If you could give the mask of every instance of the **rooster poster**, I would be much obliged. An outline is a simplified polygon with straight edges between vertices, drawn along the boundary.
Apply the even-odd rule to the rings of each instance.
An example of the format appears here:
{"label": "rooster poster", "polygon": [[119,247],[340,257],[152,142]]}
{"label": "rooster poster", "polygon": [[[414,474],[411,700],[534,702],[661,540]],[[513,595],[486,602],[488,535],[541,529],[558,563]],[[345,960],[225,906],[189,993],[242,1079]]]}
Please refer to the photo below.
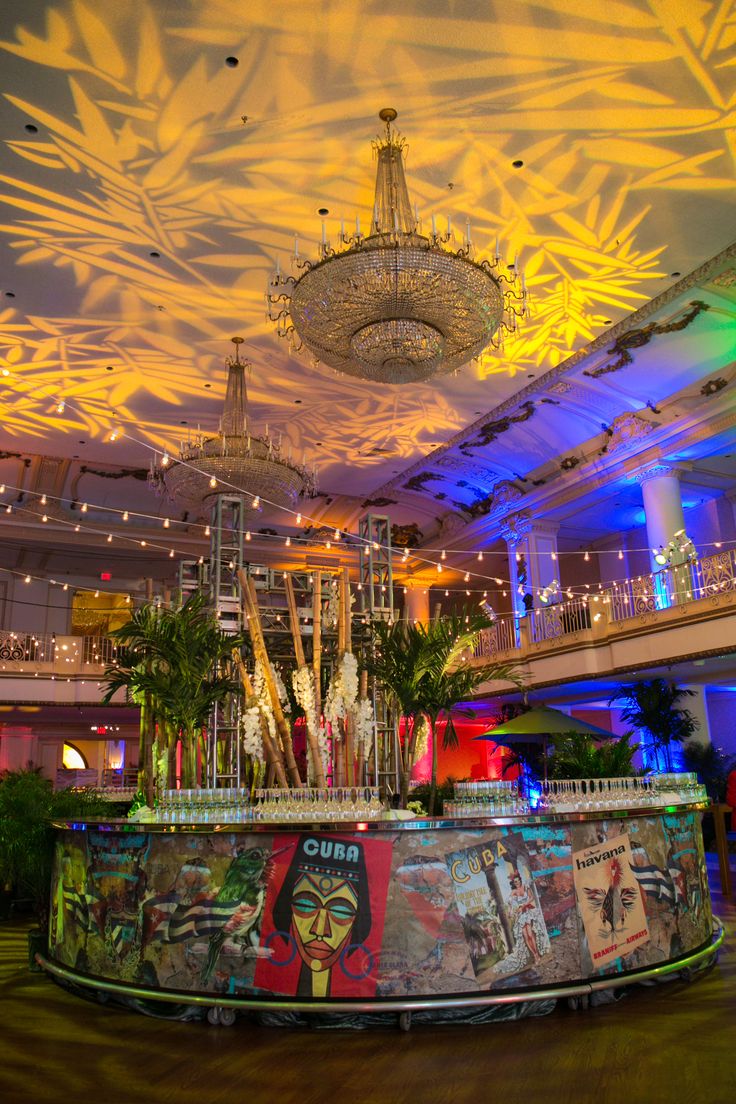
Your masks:
{"label": "rooster poster", "polygon": [[632,871],[632,856],[629,835],[623,834],[598,844],[573,853],[573,872],[579,910],[582,917],[593,966],[600,968],[620,957],[630,954],[636,947],[649,940],[649,931],[641,895],[636,878]]}

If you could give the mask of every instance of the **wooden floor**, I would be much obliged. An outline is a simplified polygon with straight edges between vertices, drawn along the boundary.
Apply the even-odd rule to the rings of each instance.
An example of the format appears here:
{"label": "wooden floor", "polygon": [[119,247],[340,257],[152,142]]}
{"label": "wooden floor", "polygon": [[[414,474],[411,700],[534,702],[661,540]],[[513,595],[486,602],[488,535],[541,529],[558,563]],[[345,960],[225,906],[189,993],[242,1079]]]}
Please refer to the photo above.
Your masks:
{"label": "wooden floor", "polygon": [[199,1023],[163,1022],[72,996],[45,976],[27,972],[25,924],[0,923],[0,1101],[4,1104],[86,1104],[174,1104],[328,1104],[496,1104],[736,1104],[736,908],[714,892],[714,910],[725,921],[728,935],[716,967],[690,985],[680,981],[629,991],[622,1001],[575,1013],[562,1004],[548,1017],[476,1026],[418,1026],[403,1034],[389,1016],[384,1027],[361,1031],[265,1028],[241,1016],[230,1029]]}

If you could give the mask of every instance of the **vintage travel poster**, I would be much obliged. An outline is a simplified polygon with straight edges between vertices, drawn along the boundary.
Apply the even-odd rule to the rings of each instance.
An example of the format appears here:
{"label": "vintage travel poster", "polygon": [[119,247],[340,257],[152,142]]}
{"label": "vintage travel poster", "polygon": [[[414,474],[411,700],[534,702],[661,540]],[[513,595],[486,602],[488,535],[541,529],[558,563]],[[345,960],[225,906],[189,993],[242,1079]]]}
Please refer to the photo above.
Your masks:
{"label": "vintage travel poster", "polygon": [[339,836],[323,833],[274,835],[272,864],[266,896],[254,982],[257,990],[312,999],[358,995],[375,995],[392,853],[392,842],[360,836]]}
{"label": "vintage travel poster", "polygon": [[618,958],[629,954],[651,938],[638,881],[633,869],[631,843],[626,833],[573,853],[573,872],[577,898],[593,966],[598,969]]}
{"label": "vintage travel poster", "polygon": [[550,941],[531,874],[528,851],[521,833],[508,833],[501,838],[474,845],[446,856],[446,862],[455,887],[455,897],[476,978],[491,970],[495,976],[512,974],[536,966],[550,949]]}

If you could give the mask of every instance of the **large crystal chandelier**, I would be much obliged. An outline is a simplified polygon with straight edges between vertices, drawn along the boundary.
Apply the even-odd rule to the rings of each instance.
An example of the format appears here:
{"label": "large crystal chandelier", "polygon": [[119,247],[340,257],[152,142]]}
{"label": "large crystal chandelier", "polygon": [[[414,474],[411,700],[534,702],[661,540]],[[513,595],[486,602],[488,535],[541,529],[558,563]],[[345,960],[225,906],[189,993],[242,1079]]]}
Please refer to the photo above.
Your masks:
{"label": "large crystal chandelier", "polygon": [[378,114],[386,126],[385,136],[372,144],[377,157],[375,202],[368,235],[362,235],[358,218],[354,233],[347,234],[341,225],[337,249],[330,247],[324,223],[318,261],[301,259],[296,241],[293,261],[297,275],[283,275],[278,265],[267,289],[269,316],[279,332],[296,349],[306,346],[318,360],[342,372],[379,383],[417,383],[460,368],[490,344],[501,346],[504,332],[513,332],[525,311],[526,290],[513,265],[502,271],[497,247],[491,260],[476,261],[468,222],[463,246],[453,250],[454,237],[449,218],[446,232],[439,233],[433,216],[431,233],[423,234],[418,214],[411,208],[404,172],[405,140],[390,127],[398,113],[387,107]]}
{"label": "large crystal chandelier", "polygon": [[228,375],[226,394],[219,432],[208,437],[198,433],[193,440],[180,443],[180,462],[171,462],[157,475],[168,494],[177,502],[188,506],[205,505],[217,495],[239,493],[249,496],[246,508],[256,513],[264,504],[292,508],[301,496],[315,494],[316,472],[294,461],[290,451],[268,435],[268,425],[264,434],[250,432],[247,415],[247,394],[245,372],[249,364],[240,360],[239,347],[243,342],[242,338],[234,336],[235,356],[227,359]]}

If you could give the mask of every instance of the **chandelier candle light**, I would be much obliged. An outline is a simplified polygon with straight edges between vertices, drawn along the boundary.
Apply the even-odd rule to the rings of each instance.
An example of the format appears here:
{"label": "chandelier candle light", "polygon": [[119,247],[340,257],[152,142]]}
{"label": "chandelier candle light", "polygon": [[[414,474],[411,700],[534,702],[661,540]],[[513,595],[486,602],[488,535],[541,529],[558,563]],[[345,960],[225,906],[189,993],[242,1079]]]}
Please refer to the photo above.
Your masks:
{"label": "chandelier candle light", "polygon": [[266,432],[262,434],[251,433],[248,425],[245,371],[249,364],[239,360],[239,347],[243,342],[242,338],[234,336],[235,356],[228,359],[228,380],[219,433],[211,436],[197,435],[193,442],[180,443],[180,462],[169,462],[163,472],[153,472],[153,481],[177,502],[202,504],[222,493],[243,493],[251,496],[250,510],[257,513],[262,503],[290,509],[301,496],[314,494],[316,489],[316,469],[310,470],[292,460],[291,449],[287,451]]}
{"label": "chandelier candle light", "polygon": [[513,333],[526,310],[527,291],[514,263],[502,272],[497,244],[491,260],[475,261],[469,221],[463,246],[455,251],[450,246],[454,238],[448,216],[446,233],[438,233],[434,215],[430,235],[422,234],[418,213],[411,208],[404,172],[405,140],[390,127],[398,113],[391,107],[378,113],[386,127],[385,136],[372,144],[378,160],[374,207],[368,234],[362,235],[358,218],[354,234],[347,234],[341,224],[337,249],[331,248],[323,221],[319,259],[315,262],[300,258],[296,239],[293,262],[302,275],[284,276],[278,264],[266,290],[270,319],[295,350],[305,345],[319,361],[347,374],[378,383],[420,383],[458,369],[491,344],[501,348],[504,332]]}

